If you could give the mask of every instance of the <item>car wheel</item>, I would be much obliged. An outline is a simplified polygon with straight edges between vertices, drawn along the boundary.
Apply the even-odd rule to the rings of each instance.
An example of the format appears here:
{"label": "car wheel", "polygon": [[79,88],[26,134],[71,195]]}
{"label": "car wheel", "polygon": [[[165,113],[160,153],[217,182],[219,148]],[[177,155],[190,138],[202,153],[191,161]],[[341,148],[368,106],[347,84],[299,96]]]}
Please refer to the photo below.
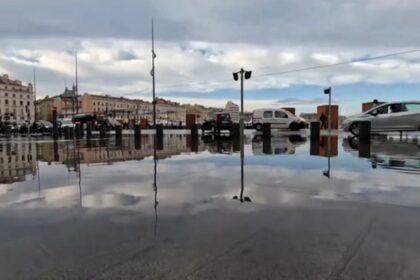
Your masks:
{"label": "car wheel", "polygon": [[262,124],[259,124],[259,123],[255,125],[255,129],[258,131],[262,131]]}
{"label": "car wheel", "polygon": [[351,124],[349,128],[349,130],[351,133],[352,134],[356,136],[360,135],[359,134],[359,126],[357,122],[355,122]]}

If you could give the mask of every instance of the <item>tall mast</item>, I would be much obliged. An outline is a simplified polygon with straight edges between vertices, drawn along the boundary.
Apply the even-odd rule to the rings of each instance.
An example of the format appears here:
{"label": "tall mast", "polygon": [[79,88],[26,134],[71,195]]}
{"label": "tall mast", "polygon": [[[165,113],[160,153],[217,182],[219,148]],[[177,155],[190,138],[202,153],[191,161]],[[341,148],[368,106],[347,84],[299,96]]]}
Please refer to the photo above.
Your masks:
{"label": "tall mast", "polygon": [[153,123],[156,128],[156,105],[155,86],[155,61],[156,55],[154,49],[154,23],[152,18],[152,21],[152,44],[152,68],[151,72],[152,78],[152,84],[153,102]]}
{"label": "tall mast", "polygon": [[78,64],[77,53],[77,49],[75,52],[75,83],[76,83],[75,87],[75,91],[76,107],[76,112],[78,115],[79,111],[78,94]]}

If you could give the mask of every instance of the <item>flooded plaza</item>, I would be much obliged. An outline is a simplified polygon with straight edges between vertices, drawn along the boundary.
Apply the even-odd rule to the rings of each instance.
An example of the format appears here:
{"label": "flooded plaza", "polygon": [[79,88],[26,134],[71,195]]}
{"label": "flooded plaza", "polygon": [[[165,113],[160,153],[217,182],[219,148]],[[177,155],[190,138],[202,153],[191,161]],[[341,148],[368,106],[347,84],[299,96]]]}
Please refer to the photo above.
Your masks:
{"label": "flooded plaza", "polygon": [[151,135],[144,135],[137,139],[131,136],[103,139],[53,141],[49,138],[29,139],[22,137],[0,140],[0,159],[0,263],[1,279],[417,279],[420,274],[420,146],[414,139],[400,139],[394,136],[374,136],[368,144],[343,135],[321,137],[318,142],[301,135],[278,135],[268,138],[247,134],[242,148],[238,138],[208,136],[195,138],[185,134],[174,134],[158,139]]}

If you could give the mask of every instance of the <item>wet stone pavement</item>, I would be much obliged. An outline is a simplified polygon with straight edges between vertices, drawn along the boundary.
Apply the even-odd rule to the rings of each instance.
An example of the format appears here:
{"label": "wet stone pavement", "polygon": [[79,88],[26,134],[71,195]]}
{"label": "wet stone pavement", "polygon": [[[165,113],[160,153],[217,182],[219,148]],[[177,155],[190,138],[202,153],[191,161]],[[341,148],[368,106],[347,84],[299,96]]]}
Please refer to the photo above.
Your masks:
{"label": "wet stone pavement", "polygon": [[361,143],[356,139],[343,136],[323,137],[317,142],[298,135],[273,137],[269,139],[248,135],[242,148],[239,140],[226,137],[215,139],[208,137],[195,139],[184,135],[165,135],[163,139],[156,139],[151,135],[144,135],[140,140],[132,138],[71,141],[31,140],[20,138],[0,141],[0,279],[344,279],[420,279],[420,148],[417,142],[384,136],[374,137],[370,143]]}

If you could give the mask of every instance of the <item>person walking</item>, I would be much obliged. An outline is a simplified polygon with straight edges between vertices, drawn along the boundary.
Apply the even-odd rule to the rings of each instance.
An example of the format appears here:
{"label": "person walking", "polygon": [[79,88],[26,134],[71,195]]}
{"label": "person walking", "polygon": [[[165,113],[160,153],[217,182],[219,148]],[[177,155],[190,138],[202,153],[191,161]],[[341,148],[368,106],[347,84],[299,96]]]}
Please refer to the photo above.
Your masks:
{"label": "person walking", "polygon": [[320,117],[321,127],[321,129],[326,129],[328,128],[327,119],[327,118],[323,112]]}

